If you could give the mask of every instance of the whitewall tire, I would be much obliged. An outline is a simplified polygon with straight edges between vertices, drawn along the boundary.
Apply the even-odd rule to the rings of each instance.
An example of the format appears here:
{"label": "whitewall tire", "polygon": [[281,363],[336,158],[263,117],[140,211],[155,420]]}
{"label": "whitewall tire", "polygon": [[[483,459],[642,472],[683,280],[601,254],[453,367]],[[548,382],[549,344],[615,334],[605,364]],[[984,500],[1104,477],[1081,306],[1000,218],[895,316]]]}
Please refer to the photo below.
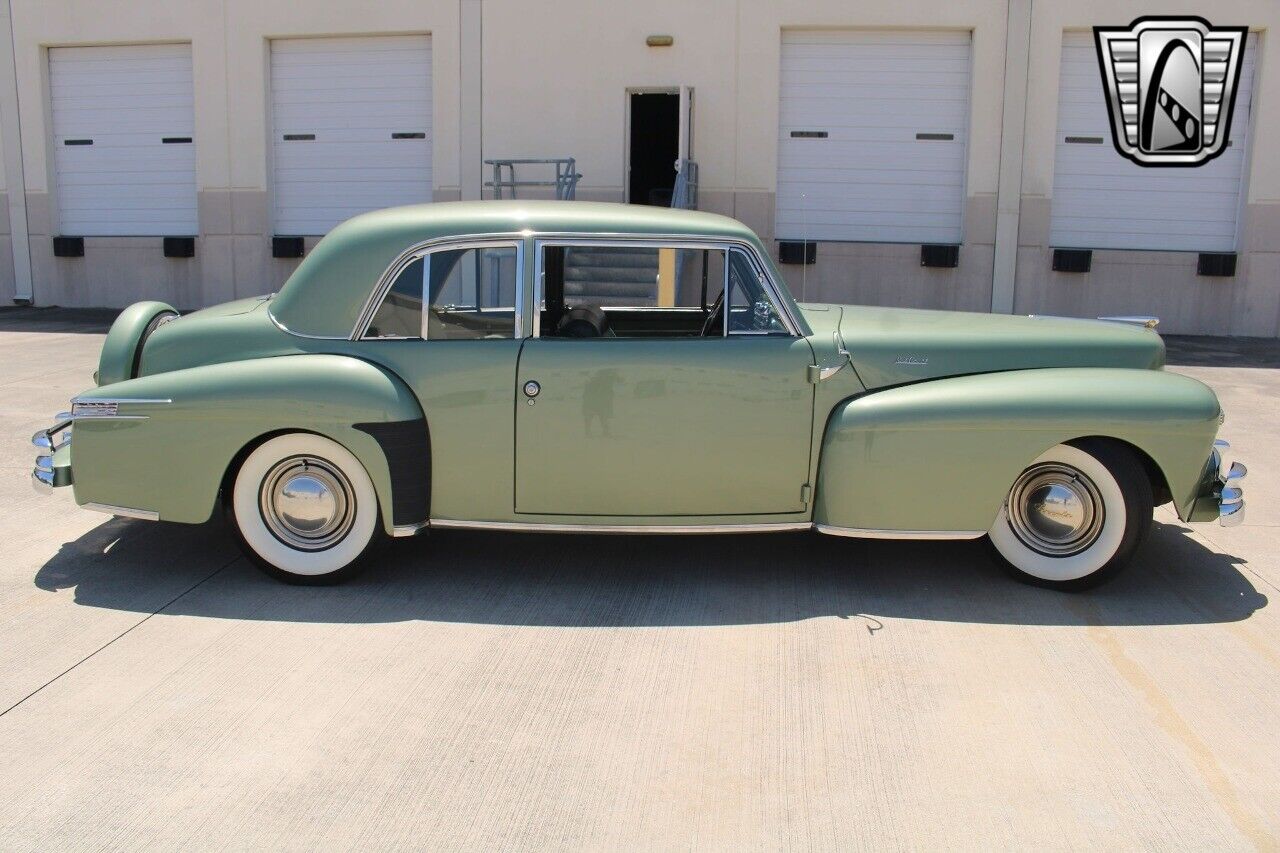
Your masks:
{"label": "whitewall tire", "polygon": [[261,568],[279,579],[295,583],[331,583],[348,575],[380,531],[378,501],[371,479],[358,459],[335,441],[310,433],[290,433],[269,439],[253,450],[245,459],[235,477],[228,511],[243,549]]}
{"label": "whitewall tire", "polygon": [[988,536],[997,553],[1017,578],[1034,584],[1064,590],[1091,588],[1114,577],[1129,561],[1151,524],[1153,507],[1152,485],[1143,466],[1127,446],[1097,438],[1053,447],[1032,462],[1015,480]]}

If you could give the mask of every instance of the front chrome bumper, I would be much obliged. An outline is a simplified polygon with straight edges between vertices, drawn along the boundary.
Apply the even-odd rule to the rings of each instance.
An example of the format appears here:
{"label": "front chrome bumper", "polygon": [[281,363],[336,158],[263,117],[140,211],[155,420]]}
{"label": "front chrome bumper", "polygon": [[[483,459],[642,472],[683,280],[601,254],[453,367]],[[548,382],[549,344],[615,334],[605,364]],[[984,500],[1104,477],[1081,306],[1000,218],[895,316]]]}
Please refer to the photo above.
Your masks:
{"label": "front chrome bumper", "polygon": [[1222,526],[1236,526],[1243,522],[1245,515],[1245,505],[1241,483],[1247,474],[1247,469],[1244,464],[1234,459],[1227,441],[1219,439],[1214,442],[1214,448],[1212,454],[1213,464],[1218,473],[1218,483],[1215,492],[1219,510],[1219,521]]}
{"label": "front chrome bumper", "polygon": [[46,429],[37,432],[31,437],[32,444],[41,452],[37,455],[32,476],[32,484],[37,493],[48,494],[55,488],[71,485],[73,481],[68,457],[71,441],[72,419],[60,415],[58,423]]}

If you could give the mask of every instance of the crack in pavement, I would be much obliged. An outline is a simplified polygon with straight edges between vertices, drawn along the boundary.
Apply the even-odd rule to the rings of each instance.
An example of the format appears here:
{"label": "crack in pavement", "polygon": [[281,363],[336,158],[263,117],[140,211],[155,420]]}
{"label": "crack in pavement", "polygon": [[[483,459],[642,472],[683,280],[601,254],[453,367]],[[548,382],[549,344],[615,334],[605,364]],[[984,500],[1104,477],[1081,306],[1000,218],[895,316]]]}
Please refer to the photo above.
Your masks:
{"label": "crack in pavement", "polygon": [[0,712],[1,718],[74,670],[136,629],[154,616],[162,612],[233,564],[240,557],[236,554],[226,563],[175,596],[156,610],[150,613],[87,655]]}

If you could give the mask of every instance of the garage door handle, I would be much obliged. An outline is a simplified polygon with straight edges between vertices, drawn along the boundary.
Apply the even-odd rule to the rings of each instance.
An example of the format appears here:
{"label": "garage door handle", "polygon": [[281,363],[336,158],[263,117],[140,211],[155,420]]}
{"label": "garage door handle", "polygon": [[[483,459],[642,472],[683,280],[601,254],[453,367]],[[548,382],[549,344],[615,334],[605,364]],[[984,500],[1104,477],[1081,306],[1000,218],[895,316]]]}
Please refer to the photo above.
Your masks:
{"label": "garage door handle", "polygon": [[284,141],[314,141],[316,137],[314,133],[297,133],[295,134],[284,134],[283,137]]}
{"label": "garage door handle", "polygon": [[66,139],[63,144],[66,146],[76,146],[93,145],[93,139]]}
{"label": "garage door handle", "polygon": [[165,144],[190,144],[192,141],[192,137],[163,137],[161,141]]}
{"label": "garage door handle", "polygon": [[937,132],[920,132],[915,135],[916,140],[943,141],[953,141],[955,137],[953,133]]}
{"label": "garage door handle", "polygon": [[394,140],[407,139],[425,139],[425,132],[392,132],[390,137]]}

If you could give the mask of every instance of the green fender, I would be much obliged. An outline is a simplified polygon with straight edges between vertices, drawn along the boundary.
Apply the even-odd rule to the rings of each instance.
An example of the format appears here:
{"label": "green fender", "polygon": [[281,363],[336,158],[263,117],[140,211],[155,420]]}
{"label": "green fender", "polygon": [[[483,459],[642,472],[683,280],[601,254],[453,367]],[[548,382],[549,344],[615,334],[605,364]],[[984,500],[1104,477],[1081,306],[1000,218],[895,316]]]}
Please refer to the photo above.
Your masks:
{"label": "green fender", "polygon": [[150,323],[159,315],[165,313],[177,313],[176,309],[164,303],[156,301],[136,302],[126,308],[117,316],[108,333],[102,348],[95,382],[99,387],[131,379],[135,374],[134,370],[142,337]]}
{"label": "green fender", "polygon": [[[417,398],[397,375],[355,357],[324,354],[302,354],[207,365],[127,380],[83,394],[78,399],[171,401],[119,404],[118,414],[146,416],[138,419],[77,419],[74,428],[72,456],[75,500],[158,512],[162,520],[199,523],[210,518],[225,474],[242,450],[265,436],[282,431],[308,431],[328,437],[351,451],[362,462],[378,493],[385,529],[392,528],[392,482],[386,458],[376,438],[352,425],[412,421],[425,417]],[[427,476],[429,460],[423,460],[423,473]]]}
{"label": "green fender", "polygon": [[1220,406],[1213,392],[1202,383],[1180,375],[1154,370],[1070,368],[1003,372],[928,381],[859,396],[834,407],[822,442],[814,522],[833,526],[876,530],[977,532],[989,530],[1013,481],[1032,460],[1054,445],[1086,437],[1101,436],[1122,440],[1146,453],[1164,476],[1181,517],[1187,519],[1196,498],[1219,422]]}

